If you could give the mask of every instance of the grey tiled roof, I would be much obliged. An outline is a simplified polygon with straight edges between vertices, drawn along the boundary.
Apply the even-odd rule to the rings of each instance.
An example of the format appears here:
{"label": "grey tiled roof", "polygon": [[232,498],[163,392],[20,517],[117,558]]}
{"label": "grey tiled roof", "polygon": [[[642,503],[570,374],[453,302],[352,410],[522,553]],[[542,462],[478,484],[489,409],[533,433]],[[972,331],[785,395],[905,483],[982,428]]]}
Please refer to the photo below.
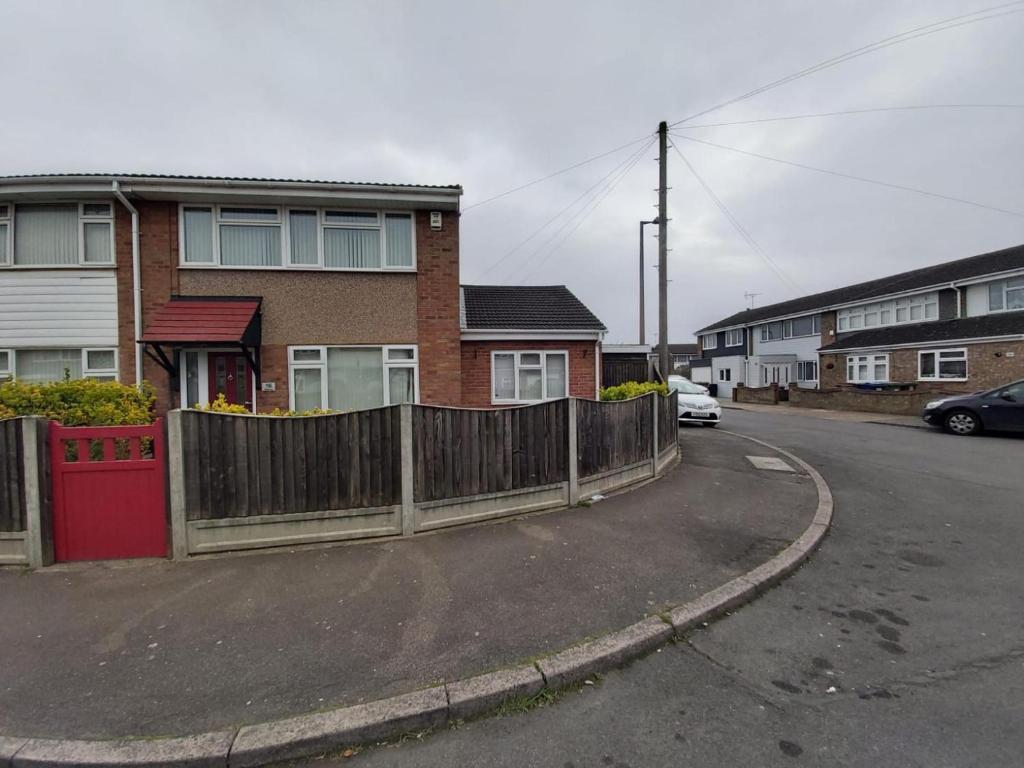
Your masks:
{"label": "grey tiled roof", "polygon": [[577,330],[606,331],[605,326],[576,296],[563,285],[543,286],[500,286],[462,285],[464,329],[553,330]]}
{"label": "grey tiled roof", "polygon": [[830,306],[874,298],[897,293],[1024,267],[1024,244],[1010,248],[947,262],[857,284],[739,312],[701,329],[698,333],[789,315],[820,310]]}
{"label": "grey tiled roof", "polygon": [[1018,335],[1024,335],[1024,311],[1012,311],[965,318],[886,327],[845,334],[836,341],[821,348],[823,352],[907,344],[927,344],[937,342]]}

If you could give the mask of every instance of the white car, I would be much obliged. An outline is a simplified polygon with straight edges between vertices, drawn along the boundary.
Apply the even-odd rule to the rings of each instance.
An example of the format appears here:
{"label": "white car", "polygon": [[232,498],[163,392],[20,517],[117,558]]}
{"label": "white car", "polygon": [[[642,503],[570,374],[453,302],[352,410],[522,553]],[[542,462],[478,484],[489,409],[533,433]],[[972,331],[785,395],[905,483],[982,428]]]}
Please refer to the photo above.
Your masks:
{"label": "white car", "polygon": [[682,378],[683,377],[669,377],[669,388],[678,391],[678,422],[683,423],[699,423],[707,427],[717,427],[721,420],[722,409],[717,400],[707,394],[707,389]]}

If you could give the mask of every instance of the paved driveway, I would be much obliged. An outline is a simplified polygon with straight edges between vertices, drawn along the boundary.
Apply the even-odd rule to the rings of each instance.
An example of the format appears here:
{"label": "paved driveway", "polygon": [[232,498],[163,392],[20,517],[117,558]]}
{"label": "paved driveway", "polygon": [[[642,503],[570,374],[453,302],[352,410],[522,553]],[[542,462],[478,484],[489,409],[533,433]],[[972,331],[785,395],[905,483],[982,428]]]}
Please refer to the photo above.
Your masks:
{"label": "paved driveway", "polygon": [[[484,720],[419,741],[369,750],[356,759],[368,766],[472,765],[575,768],[599,766],[1016,766],[1024,762],[1024,438],[960,438],[903,427],[831,421],[800,416],[728,411],[727,426],[795,451],[824,474],[837,498],[833,531],[811,563],[758,601],[684,642],[608,676],[599,686],[587,687],[557,705],[520,715]],[[726,437],[708,432],[684,432],[684,446],[696,456]]]}

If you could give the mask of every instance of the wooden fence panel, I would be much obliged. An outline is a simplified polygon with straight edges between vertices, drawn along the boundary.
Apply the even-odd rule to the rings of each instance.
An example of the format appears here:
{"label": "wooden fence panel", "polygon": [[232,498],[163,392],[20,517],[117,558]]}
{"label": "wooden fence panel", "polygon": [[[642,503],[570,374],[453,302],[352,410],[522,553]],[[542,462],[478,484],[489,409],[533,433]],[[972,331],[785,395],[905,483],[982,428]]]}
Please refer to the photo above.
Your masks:
{"label": "wooden fence panel", "polygon": [[567,428],[568,400],[557,400],[536,405],[489,411],[469,410],[417,405],[413,407],[414,501],[423,502],[529,488],[568,480]]}
{"label": "wooden fence panel", "polygon": [[23,421],[19,419],[7,419],[0,421],[0,532],[23,532],[26,528],[25,485],[22,436],[23,432]]}
{"label": "wooden fence panel", "polygon": [[663,452],[668,448],[678,443],[678,391],[673,389],[667,397],[658,396],[659,412],[658,437],[658,446],[659,454]]}
{"label": "wooden fence panel", "polygon": [[652,458],[653,446],[653,416],[650,395],[629,400],[604,402],[585,400],[577,401],[577,444],[579,475],[581,479],[603,472],[621,468]]}
{"label": "wooden fence panel", "polygon": [[618,360],[602,357],[602,375],[601,384],[605,387],[616,386],[630,381],[645,382],[651,379],[650,363],[645,359],[636,359]]}
{"label": "wooden fence panel", "polygon": [[186,511],[188,520],[217,519],[396,505],[401,503],[400,422],[398,406],[365,411],[306,418],[253,417],[189,411],[182,411],[182,429]]}

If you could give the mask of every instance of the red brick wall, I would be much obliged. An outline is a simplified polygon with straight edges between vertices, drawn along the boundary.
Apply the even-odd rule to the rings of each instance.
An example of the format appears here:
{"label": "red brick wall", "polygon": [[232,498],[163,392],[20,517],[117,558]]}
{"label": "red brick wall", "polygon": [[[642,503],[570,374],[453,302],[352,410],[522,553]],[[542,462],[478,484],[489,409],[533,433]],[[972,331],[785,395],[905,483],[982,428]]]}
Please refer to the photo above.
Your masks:
{"label": "red brick wall", "polygon": [[458,213],[443,212],[443,228],[438,231],[431,230],[428,211],[418,211],[416,216],[417,312],[419,363],[420,401],[427,404],[458,405],[462,404],[462,358],[460,354],[459,232]]}
{"label": "red brick wall", "polygon": [[576,397],[592,399],[596,397],[596,381],[597,365],[595,361],[595,341],[463,341],[461,346],[462,372],[462,405],[466,407],[487,408],[493,407],[491,400],[491,351],[537,350],[567,350],[569,354],[569,394]]}

